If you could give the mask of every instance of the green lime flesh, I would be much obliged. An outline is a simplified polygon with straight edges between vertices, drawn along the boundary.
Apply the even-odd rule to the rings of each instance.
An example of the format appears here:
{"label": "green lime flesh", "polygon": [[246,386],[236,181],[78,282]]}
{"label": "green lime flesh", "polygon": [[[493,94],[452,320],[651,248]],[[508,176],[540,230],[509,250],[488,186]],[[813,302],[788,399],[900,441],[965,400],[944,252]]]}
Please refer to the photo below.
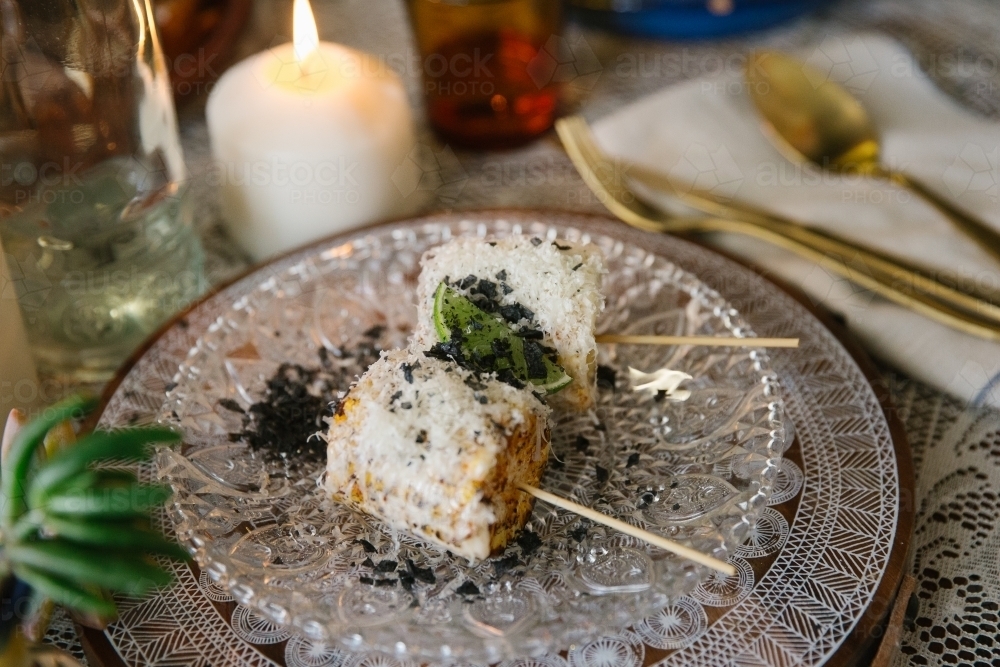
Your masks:
{"label": "green lime flesh", "polygon": [[[493,360],[485,370],[499,372],[509,369],[515,378],[549,394],[553,394],[570,384],[573,380],[562,367],[551,360],[548,355],[542,355],[541,362],[544,366],[544,377],[532,377],[525,353],[525,340],[509,325],[483,309],[442,282],[435,293],[433,312],[433,321],[438,338],[443,342],[451,341],[453,331],[461,331],[460,347],[467,358]],[[496,356],[496,343],[502,349],[509,346],[510,354],[506,356]],[[539,376],[537,361],[534,375]]]}

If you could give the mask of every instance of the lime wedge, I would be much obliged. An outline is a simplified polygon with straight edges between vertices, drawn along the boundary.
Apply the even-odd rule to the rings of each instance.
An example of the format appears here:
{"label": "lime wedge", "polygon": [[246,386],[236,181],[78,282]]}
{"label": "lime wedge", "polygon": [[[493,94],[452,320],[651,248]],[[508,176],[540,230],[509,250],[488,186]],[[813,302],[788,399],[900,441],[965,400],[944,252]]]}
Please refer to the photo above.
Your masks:
{"label": "lime wedge", "polygon": [[443,343],[454,342],[455,336],[466,366],[476,371],[497,373],[501,380],[515,379],[518,383],[528,383],[551,395],[570,384],[573,380],[555,360],[555,354],[537,341],[522,337],[510,325],[486,311],[442,282],[435,293],[433,313],[433,321],[439,340]]}

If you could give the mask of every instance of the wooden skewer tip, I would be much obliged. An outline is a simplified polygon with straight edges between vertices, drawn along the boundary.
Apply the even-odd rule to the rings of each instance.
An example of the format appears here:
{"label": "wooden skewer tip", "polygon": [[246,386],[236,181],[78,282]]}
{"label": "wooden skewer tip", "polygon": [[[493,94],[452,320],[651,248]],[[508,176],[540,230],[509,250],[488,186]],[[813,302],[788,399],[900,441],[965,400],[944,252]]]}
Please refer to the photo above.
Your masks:
{"label": "wooden skewer tip", "polygon": [[668,336],[603,334],[596,336],[597,343],[611,344],[668,345],[687,345],[719,347],[789,348],[798,348],[800,342],[798,338],[743,338],[719,336]]}
{"label": "wooden skewer tip", "polygon": [[591,520],[619,531],[697,563],[706,566],[729,576],[735,576],[737,572],[734,566],[693,549],[631,525],[603,514],[592,509],[526,484],[518,483],[516,487],[540,500],[575,513]]}

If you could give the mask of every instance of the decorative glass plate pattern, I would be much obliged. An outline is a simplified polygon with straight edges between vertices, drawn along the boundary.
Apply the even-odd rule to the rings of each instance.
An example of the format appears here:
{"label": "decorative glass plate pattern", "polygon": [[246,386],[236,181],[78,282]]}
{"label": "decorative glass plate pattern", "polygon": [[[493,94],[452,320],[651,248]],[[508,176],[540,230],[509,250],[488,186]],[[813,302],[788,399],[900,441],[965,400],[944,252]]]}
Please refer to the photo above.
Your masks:
{"label": "decorative glass plate pattern", "polygon": [[[176,376],[159,416],[185,430],[185,449],[160,454],[157,471],[177,489],[172,516],[179,537],[194,547],[196,559],[219,586],[256,615],[240,619],[245,629],[292,627],[314,642],[338,643],[354,651],[374,649],[431,660],[485,662],[530,655],[592,640],[679,604],[698,604],[684,594],[737,601],[746,583],[707,580],[704,569],[539,502],[527,527],[535,537],[510,546],[502,557],[473,565],[325,499],[317,484],[324,462],[275,459],[250,448],[241,437],[244,412],[263,398],[267,381],[285,362],[330,371],[341,390],[366,368],[344,352],[373,344],[386,349],[403,345],[415,319],[414,292],[421,252],[456,235],[527,235],[590,241],[603,249],[609,270],[604,287],[608,305],[598,329],[617,333],[752,336],[753,332],[717,292],[667,259],[614,236],[532,219],[491,219],[481,215],[466,221],[459,216],[381,227],[306,250],[266,267],[224,291],[229,305],[198,339]],[[542,487],[725,559],[755,533],[781,468],[781,455],[792,441],[776,376],[764,350],[602,345],[600,362],[616,370],[617,382],[604,387],[593,415],[560,415],[553,429],[553,452]],[[627,367],[648,371],[666,367],[691,373],[691,399],[678,403],[631,391]]]}

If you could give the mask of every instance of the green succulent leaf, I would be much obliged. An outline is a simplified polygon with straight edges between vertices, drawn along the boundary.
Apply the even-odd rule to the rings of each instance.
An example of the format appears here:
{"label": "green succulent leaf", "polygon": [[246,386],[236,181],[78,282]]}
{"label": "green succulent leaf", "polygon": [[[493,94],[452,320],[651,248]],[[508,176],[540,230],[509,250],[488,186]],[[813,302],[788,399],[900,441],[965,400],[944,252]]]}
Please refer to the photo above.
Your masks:
{"label": "green succulent leaf", "polygon": [[0,508],[0,524],[6,531],[26,509],[25,496],[25,478],[30,468],[33,456],[49,430],[58,424],[69,419],[80,418],[94,409],[96,400],[81,396],[75,396],[47,409],[42,416],[26,424],[16,435],[4,463],[0,490],[3,502]]}
{"label": "green succulent leaf", "polygon": [[181,546],[167,539],[158,533],[138,526],[135,522],[113,522],[70,520],[54,516],[47,516],[42,525],[49,532],[57,536],[73,542],[109,549],[135,551],[151,554],[160,554],[179,560],[189,560],[189,555]]}
{"label": "green succulent leaf", "polygon": [[21,564],[14,567],[14,572],[16,576],[27,583],[38,593],[58,604],[86,613],[93,613],[105,618],[110,618],[115,616],[117,612],[115,605],[111,602],[63,577],[56,576],[28,565]]}
{"label": "green succulent leaf", "polygon": [[16,569],[27,566],[56,577],[83,585],[94,585],[104,589],[121,592],[131,595],[139,595],[153,588],[169,583],[172,578],[169,573],[139,557],[111,554],[106,550],[79,546],[61,538],[7,546],[6,553]]}
{"label": "green succulent leaf", "polygon": [[89,466],[95,461],[112,460],[139,461],[148,458],[151,453],[150,444],[158,442],[167,443],[177,443],[180,439],[179,433],[163,428],[132,428],[111,432],[96,432],[87,436],[72,446],[60,452],[41,468],[30,483],[29,502],[32,506],[39,506],[49,494],[72,481],[74,477],[88,470]]}
{"label": "green succulent leaf", "polygon": [[150,510],[163,504],[171,497],[172,492],[169,486],[136,484],[129,486],[105,486],[54,494],[42,506],[47,515],[54,515],[70,518],[85,518],[117,520],[147,516]]}

